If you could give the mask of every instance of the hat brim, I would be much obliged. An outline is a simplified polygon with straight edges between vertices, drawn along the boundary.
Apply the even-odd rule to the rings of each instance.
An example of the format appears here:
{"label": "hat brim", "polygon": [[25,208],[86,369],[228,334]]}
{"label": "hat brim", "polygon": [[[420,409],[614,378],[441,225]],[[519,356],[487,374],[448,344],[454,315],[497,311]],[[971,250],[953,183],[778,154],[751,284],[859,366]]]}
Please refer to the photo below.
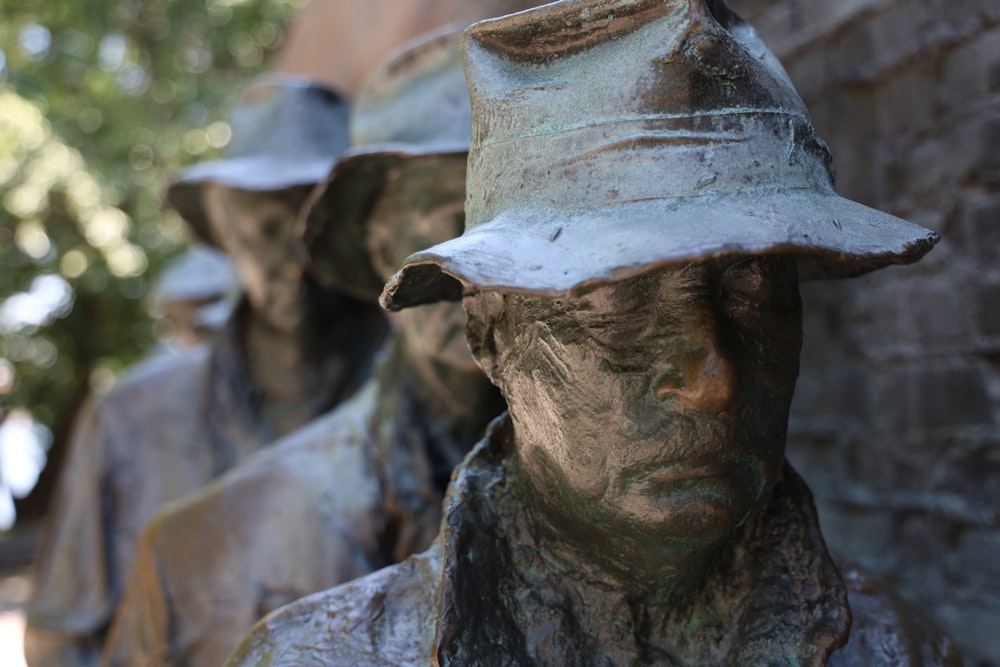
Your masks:
{"label": "hat brim", "polygon": [[[346,154],[333,168],[326,179],[312,194],[302,213],[303,242],[311,271],[323,284],[338,288],[357,298],[375,302],[382,291],[386,279],[373,265],[368,236],[372,213],[378,199],[386,194],[386,183],[392,173],[399,170],[460,170],[460,177],[464,180],[467,145],[440,144],[420,147],[404,144],[377,144]],[[442,174],[440,178],[454,178],[455,174]]]}
{"label": "hat brim", "polygon": [[196,164],[182,170],[178,176],[168,184],[165,196],[168,205],[179,213],[201,239],[217,248],[220,244],[215,239],[203,204],[202,191],[205,183],[216,183],[235,189],[262,192],[275,192],[306,185],[316,185],[329,173],[335,158],[297,161],[279,160],[257,156],[249,156],[244,158],[227,159]]}
{"label": "hat brim", "polygon": [[808,191],[786,191],[754,196],[740,195],[629,202],[578,212],[532,209],[511,209],[460,237],[412,255],[384,289],[381,302],[390,311],[442,300],[458,300],[465,294],[482,290],[553,296],[581,294],[597,286],[643,274],[670,265],[728,256],[783,254],[799,256],[801,280],[852,277],[892,264],[907,264],[919,260],[939,240],[937,233],[841,197]]}

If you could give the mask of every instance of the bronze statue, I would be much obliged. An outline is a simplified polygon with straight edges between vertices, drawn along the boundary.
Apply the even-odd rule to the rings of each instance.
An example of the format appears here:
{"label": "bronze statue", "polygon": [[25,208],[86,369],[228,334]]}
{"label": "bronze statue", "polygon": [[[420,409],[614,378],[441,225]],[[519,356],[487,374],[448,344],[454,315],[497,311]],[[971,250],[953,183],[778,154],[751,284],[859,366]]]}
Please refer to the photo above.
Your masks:
{"label": "bronze statue", "polygon": [[231,658],[230,665],[687,665],[958,665],[961,660],[948,640],[857,569],[842,575],[825,547],[807,486],[784,460],[786,430],[802,335],[799,279],[853,275],[922,257],[938,239],[932,232],[836,196],[827,152],[782,68],[749,27],[719,0],[567,0],[473,26],[466,32],[466,63],[473,108],[465,234],[410,257],[382,295],[389,309],[463,298],[473,356],[509,402],[509,410],[453,475],[440,537],[427,553],[295,604],[265,618]]}
{"label": "bronze statue", "polygon": [[[444,303],[408,311],[397,320],[399,333],[388,345],[372,379],[354,398],[225,475],[206,489],[161,512],[140,536],[137,557],[105,649],[105,664],[127,667],[142,664],[218,667],[256,620],[278,606],[365,574],[427,548],[438,532],[441,499],[451,472],[492,419],[504,410],[499,394],[474,363],[463,336],[465,318],[459,304]],[[462,233],[466,161],[471,117],[458,41],[462,31],[450,28],[403,47],[372,74],[351,114],[356,149],[342,159],[313,198],[306,224],[307,253],[322,280],[375,302],[384,282],[409,254]]]}
{"label": "bronze statue", "polygon": [[168,350],[186,350],[210,341],[224,325],[240,292],[239,283],[230,259],[224,253],[202,244],[191,248],[167,266],[157,277],[151,290],[151,311],[162,319],[164,331],[162,337]]}
{"label": "bronze statue", "polygon": [[228,323],[208,349],[156,363],[128,376],[86,413],[78,425],[63,473],[48,539],[39,558],[26,636],[26,658],[31,667],[96,665],[106,630],[130,565],[139,531],[164,503],[193,492],[252,453],[307,422],[353,394],[370,374],[371,363],[388,327],[377,306],[320,286],[304,269],[295,245],[294,219],[309,190],[325,177],[337,155],[348,146],[346,104],[334,92],[288,79],[252,86],[232,114],[233,137],[225,160],[190,167],[168,190],[168,199],[202,237],[230,254],[247,291]]}

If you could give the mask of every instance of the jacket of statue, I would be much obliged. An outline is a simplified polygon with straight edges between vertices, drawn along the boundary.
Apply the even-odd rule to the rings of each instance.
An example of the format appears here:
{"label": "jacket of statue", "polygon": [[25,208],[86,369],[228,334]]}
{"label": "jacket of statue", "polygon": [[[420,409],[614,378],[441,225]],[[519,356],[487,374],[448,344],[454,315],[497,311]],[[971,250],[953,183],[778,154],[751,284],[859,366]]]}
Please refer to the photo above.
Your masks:
{"label": "jacket of statue", "polygon": [[[157,358],[135,369],[83,414],[75,429],[61,477],[46,536],[37,563],[25,637],[25,656],[30,667],[69,667],[97,665],[108,626],[132,561],[139,532],[163,504],[191,493],[275,439],[273,430],[260,415],[259,400],[247,375],[242,340],[246,310],[243,305],[211,345],[188,354]],[[359,364],[357,371],[346,375],[338,400],[355,392],[370,371]]]}
{"label": "jacket of statue", "polygon": [[[870,576],[853,568],[842,577],[824,545],[808,488],[788,465],[764,513],[747,530],[725,566],[709,573],[700,592],[669,615],[665,627],[677,629],[671,649],[638,642],[646,618],[638,617],[624,597],[595,583],[581,585],[572,566],[562,565],[541,549],[525,527],[524,512],[506,479],[513,457],[509,425],[501,422],[457,470],[446,500],[441,534],[428,551],[363,578],[296,602],[263,619],[230,657],[229,667],[271,666],[406,667],[425,665],[502,666],[555,665],[574,667],[641,665],[699,666],[832,665],[960,665],[950,641],[912,613]],[[584,606],[602,613],[582,615],[575,612]]]}
{"label": "jacket of statue", "polygon": [[[442,409],[413,389],[417,382],[403,357],[401,341],[396,340],[366,386],[349,401],[235,469],[199,493],[163,510],[141,535],[136,560],[106,646],[105,663],[123,667],[136,665],[218,667],[257,620],[280,605],[366,574],[429,547],[440,525],[440,503],[452,469],[467,452],[469,439],[461,440],[448,431]],[[485,415],[478,425],[480,429],[494,415]]]}

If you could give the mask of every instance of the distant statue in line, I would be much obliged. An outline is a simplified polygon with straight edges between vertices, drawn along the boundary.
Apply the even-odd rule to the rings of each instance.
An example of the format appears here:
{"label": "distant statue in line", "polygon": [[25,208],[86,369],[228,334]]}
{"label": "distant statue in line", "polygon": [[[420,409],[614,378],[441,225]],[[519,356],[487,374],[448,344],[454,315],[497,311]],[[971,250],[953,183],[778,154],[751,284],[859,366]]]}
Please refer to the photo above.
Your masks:
{"label": "distant statue in line", "polygon": [[[504,406],[498,392],[474,363],[464,337],[465,316],[459,304],[445,303],[403,312],[371,380],[353,399],[259,454],[202,491],[162,511],[141,534],[136,560],[105,648],[105,665],[127,667],[135,665],[219,667],[253,623],[278,606],[368,573],[427,548],[438,532],[441,502],[451,471]],[[351,113],[355,148],[341,160],[311,199],[305,224],[307,253],[320,280],[375,303],[385,281],[409,254],[462,234],[465,175],[471,117],[459,45],[460,29],[451,28],[406,45],[374,71]]]}
{"label": "distant statue in line", "polygon": [[862,571],[838,569],[824,543],[807,486],[784,459],[787,422],[803,342],[799,280],[848,276],[921,258],[938,239],[935,233],[836,196],[828,156],[785,72],[751,29],[719,0],[567,0],[473,26],[465,33],[466,69],[474,113],[464,235],[411,256],[383,292],[383,304],[395,310],[441,300],[464,299],[472,354],[508,401],[509,409],[455,473],[445,504],[441,535],[430,550],[405,562],[286,607],[260,622],[230,660],[230,665],[456,666],[759,665],[959,665],[951,642]]}
{"label": "distant statue in line", "polygon": [[240,286],[231,260],[223,252],[201,244],[191,248],[166,266],[153,283],[150,297],[151,309],[164,323],[163,337],[166,348],[175,351],[186,351],[211,340],[224,326],[240,293]]}
{"label": "distant statue in line", "polygon": [[294,225],[300,205],[348,145],[347,105],[331,90],[288,79],[267,81],[248,90],[231,115],[232,137],[226,159],[192,166],[168,189],[168,200],[203,239],[231,256],[246,293],[224,329],[207,349],[162,360],[126,377],[84,415],[77,427],[62,476],[48,536],[37,567],[25,641],[26,657],[30,667],[94,665],[99,659],[101,647],[142,527],[163,504],[195,491],[248,456],[349,398],[370,375],[372,360],[387,332],[387,323],[379,308],[318,284],[298,257]]}

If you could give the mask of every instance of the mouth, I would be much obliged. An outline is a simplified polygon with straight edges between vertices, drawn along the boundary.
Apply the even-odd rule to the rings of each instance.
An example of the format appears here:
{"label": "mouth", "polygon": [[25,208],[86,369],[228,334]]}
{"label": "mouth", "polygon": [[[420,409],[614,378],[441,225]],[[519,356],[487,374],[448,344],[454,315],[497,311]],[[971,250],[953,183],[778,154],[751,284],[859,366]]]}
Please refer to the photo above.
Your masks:
{"label": "mouth", "polygon": [[646,485],[657,486],[671,486],[684,483],[720,479],[732,479],[745,476],[747,466],[735,463],[713,461],[704,463],[690,462],[665,465],[647,466],[642,470],[628,476],[631,483],[640,482]]}
{"label": "mouth", "polygon": [[643,496],[667,499],[685,496],[697,496],[707,499],[715,497],[720,500],[731,495],[739,489],[756,489],[759,485],[759,475],[755,474],[755,466],[752,462],[710,461],[693,461],[680,463],[634,467],[619,477],[618,487],[623,495],[639,494]]}

